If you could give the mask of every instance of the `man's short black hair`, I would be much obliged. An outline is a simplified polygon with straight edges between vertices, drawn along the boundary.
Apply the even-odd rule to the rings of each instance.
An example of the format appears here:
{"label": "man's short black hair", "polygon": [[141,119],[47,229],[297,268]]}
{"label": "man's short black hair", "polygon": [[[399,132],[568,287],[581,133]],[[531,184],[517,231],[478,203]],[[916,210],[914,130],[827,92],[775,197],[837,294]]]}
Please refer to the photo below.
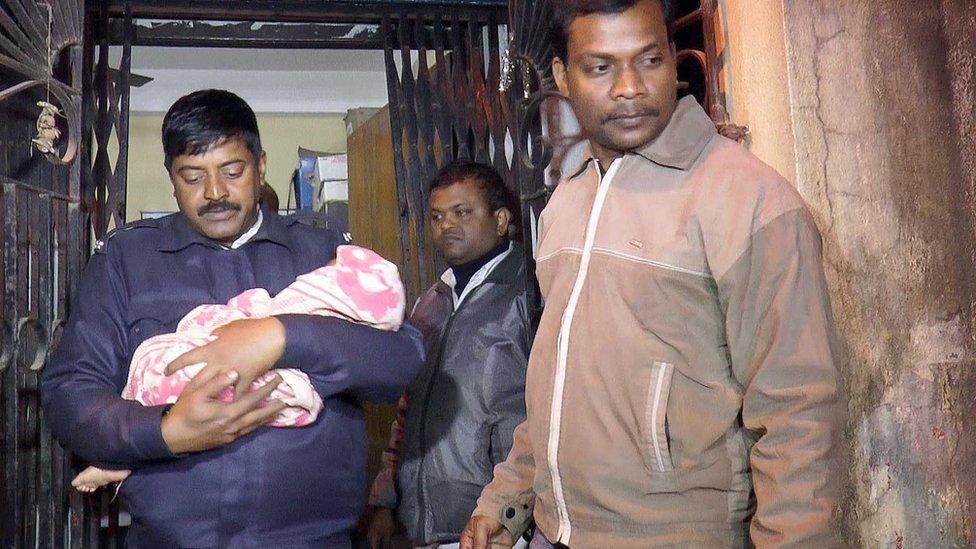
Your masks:
{"label": "man's short black hair", "polygon": [[430,183],[430,190],[447,187],[454,184],[469,180],[475,181],[483,192],[491,213],[503,207],[507,208],[514,213],[512,197],[499,173],[491,166],[476,162],[461,160],[456,160],[441,168]]}
{"label": "man's short black hair", "polygon": [[204,153],[214,146],[228,139],[235,138],[241,139],[254,158],[255,162],[259,160],[262,150],[256,117],[249,105],[237,95],[225,90],[208,89],[194,92],[180,98],[170,108],[164,118],[162,128],[162,138],[165,157],[164,164],[167,170],[171,168],[173,158],[182,155],[195,155]]}
{"label": "man's short black hair", "polygon": [[[619,14],[631,8],[642,0],[550,0],[555,12],[551,29],[551,39],[555,55],[561,59],[564,63],[568,61],[568,37],[569,27],[576,18],[593,14]],[[669,42],[674,42],[675,22],[675,0],[658,0],[661,4]]]}

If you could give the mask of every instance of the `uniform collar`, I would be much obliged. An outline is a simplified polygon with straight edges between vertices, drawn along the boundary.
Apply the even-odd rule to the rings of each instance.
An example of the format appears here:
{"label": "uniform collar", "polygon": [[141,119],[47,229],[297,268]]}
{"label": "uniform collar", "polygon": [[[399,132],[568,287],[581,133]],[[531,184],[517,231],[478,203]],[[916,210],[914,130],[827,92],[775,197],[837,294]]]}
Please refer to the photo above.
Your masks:
{"label": "uniform collar", "polygon": [[242,246],[253,238],[261,228],[264,215],[260,206],[258,209],[258,217],[254,224],[231,244],[228,248],[232,249],[236,249]]}
{"label": "uniform collar", "polygon": [[[193,244],[199,244],[216,249],[227,248],[206,237],[195,230],[181,213],[177,213],[171,216],[172,220],[171,229],[156,248],[160,251],[172,252],[181,250]],[[293,219],[285,219],[276,214],[266,211],[262,211],[262,220],[256,232],[248,242],[255,242],[263,240],[273,242],[289,248],[293,248],[293,243],[287,227],[298,221]]]}
{"label": "uniform collar", "polygon": [[[716,132],[714,124],[693,96],[688,95],[679,100],[675,110],[665,128],[659,136],[644,146],[631,152],[659,165],[687,171],[694,164]],[[587,143],[582,162],[571,173],[570,179],[577,177],[596,159],[589,144]]]}

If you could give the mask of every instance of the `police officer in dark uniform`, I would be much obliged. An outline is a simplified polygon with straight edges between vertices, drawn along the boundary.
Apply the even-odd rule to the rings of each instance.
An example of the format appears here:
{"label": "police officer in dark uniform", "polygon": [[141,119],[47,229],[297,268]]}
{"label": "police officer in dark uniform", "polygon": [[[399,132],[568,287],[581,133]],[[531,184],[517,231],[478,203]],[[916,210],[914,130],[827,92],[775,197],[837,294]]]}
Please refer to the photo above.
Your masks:
{"label": "police officer in dark uniform", "polygon": [[[82,278],[63,337],[40,383],[45,415],[56,437],[76,454],[104,468],[131,469],[133,474],[121,484],[121,493],[134,519],[127,538],[129,547],[350,547],[348,534],[365,503],[366,441],[362,401],[395,401],[423,361],[419,333],[407,324],[397,332],[387,332],[333,318],[298,315],[242,320],[218,329],[216,341],[187,353],[169,365],[169,371],[200,362],[207,363],[173,405],[147,407],[120,397],[134,349],[149,337],[175,331],[178,321],[198,304],[221,303],[249,288],[263,287],[274,295],[301,274],[327,264],[344,241],[335,231],[312,228],[261,209],[259,200],[266,163],[254,113],[244,101],[228,91],[204,90],[180,98],[164,117],[162,133],[165,159],[180,213],[122,227],[97,248]],[[305,371],[326,406],[315,423],[305,428],[261,429],[285,404],[267,400],[275,382],[256,392],[245,392],[253,379],[278,366]],[[221,402],[216,395],[229,386],[237,388],[234,402]]]}

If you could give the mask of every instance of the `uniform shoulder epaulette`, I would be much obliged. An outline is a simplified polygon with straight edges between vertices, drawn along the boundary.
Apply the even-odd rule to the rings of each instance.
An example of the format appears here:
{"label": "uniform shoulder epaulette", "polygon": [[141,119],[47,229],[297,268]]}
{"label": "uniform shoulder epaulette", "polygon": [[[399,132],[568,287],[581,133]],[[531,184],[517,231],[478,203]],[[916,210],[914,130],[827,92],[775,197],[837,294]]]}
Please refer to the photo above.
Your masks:
{"label": "uniform shoulder epaulette", "polygon": [[158,228],[158,221],[155,219],[142,219],[126,223],[125,225],[113,229],[100,239],[95,242],[94,249],[95,253],[104,253],[110,240],[119,234],[138,229],[153,228]]}
{"label": "uniform shoulder epaulette", "polygon": [[306,226],[316,228],[326,228],[328,221],[324,213],[310,210],[296,210],[283,217],[286,225],[292,225],[296,223]]}
{"label": "uniform shoulder epaulette", "polygon": [[[329,229],[328,219],[323,212],[316,212],[309,210],[296,210],[282,217],[286,225],[300,224],[304,226],[321,229]],[[341,232],[334,229],[330,229],[340,236],[344,243],[351,243],[353,238],[350,232]]]}

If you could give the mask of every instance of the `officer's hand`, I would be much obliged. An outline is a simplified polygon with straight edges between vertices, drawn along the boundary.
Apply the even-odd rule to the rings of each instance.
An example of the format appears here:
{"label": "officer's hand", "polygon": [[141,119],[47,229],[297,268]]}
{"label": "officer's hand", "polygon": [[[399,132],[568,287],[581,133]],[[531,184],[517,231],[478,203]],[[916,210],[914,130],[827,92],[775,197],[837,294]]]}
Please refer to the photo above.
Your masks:
{"label": "officer's hand", "polygon": [[271,421],[286,405],[279,400],[268,400],[271,393],[282,380],[277,375],[264,386],[232,402],[228,403],[219,400],[220,393],[238,381],[236,372],[225,373],[214,369],[209,370],[205,368],[189,382],[168,414],[163,417],[161,427],[163,440],[173,454],[197,452],[223,446]]}
{"label": "officer's hand", "polygon": [[514,542],[511,535],[500,522],[485,516],[474,516],[469,520],[461,534],[460,549],[512,548]]}
{"label": "officer's hand", "polygon": [[396,525],[392,510],[384,507],[372,507],[367,520],[367,530],[366,534],[368,543],[370,549],[386,549],[392,547],[391,543],[392,537],[396,529]]}
{"label": "officer's hand", "polygon": [[254,380],[270,370],[281,357],[285,348],[285,330],[283,324],[275,317],[238,320],[216,329],[213,333],[218,339],[180,355],[166,367],[165,374],[169,375],[189,365],[200,363],[207,363],[205,369],[213,369],[226,373],[236,371],[239,377],[235,385],[236,399],[245,394]]}

